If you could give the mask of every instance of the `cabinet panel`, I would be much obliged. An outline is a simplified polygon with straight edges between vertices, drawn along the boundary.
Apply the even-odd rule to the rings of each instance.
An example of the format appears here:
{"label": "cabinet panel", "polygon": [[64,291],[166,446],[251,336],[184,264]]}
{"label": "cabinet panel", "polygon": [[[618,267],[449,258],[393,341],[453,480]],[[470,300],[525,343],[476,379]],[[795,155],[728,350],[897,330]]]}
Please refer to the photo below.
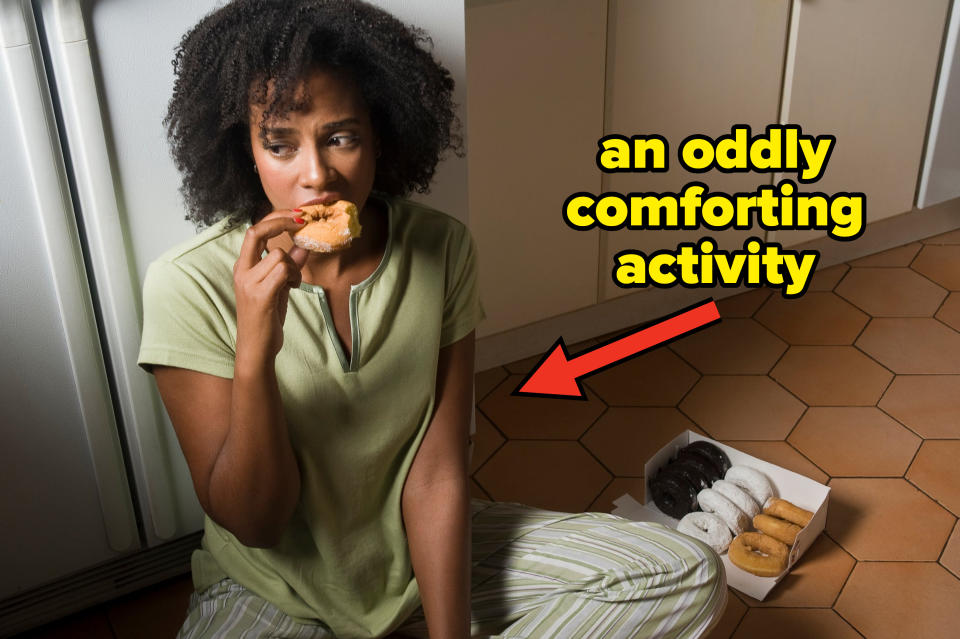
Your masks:
{"label": "cabinet panel", "polygon": [[[606,94],[605,134],[663,134],[670,143],[670,170],[665,173],[620,173],[604,175],[604,189],[626,194],[633,191],[677,192],[690,181],[702,181],[715,192],[755,191],[759,185],[771,184],[771,174],[710,172],[695,174],[678,167],[677,149],[684,138],[697,132],[715,137],[729,132],[734,124],[749,124],[755,134],[763,131],[765,126],[778,121],[781,80],[789,13],[789,0],[731,0],[721,3],[705,3],[699,0],[641,1],[611,0],[610,7]],[[619,288],[610,277],[614,255],[621,250],[634,249],[647,252],[712,235],[723,249],[741,248],[745,239],[752,234],[764,238],[763,228],[749,231],[621,231],[607,232],[601,244],[601,299],[610,299],[636,290]]]}
{"label": "cabinet panel", "polygon": [[[788,122],[801,125],[806,134],[833,134],[838,139],[822,180],[804,188],[826,192],[857,191],[867,194],[867,223],[911,210],[914,200],[929,111],[947,15],[948,0],[847,0],[843,2],[799,1],[798,6],[796,54],[786,111]],[[825,234],[815,231],[778,232],[775,239],[789,245]]]}
{"label": "cabinet panel", "polygon": [[481,337],[593,304],[597,301],[598,232],[574,233],[562,222],[562,203],[568,195],[579,190],[597,192],[601,178],[594,162],[597,141],[602,134],[606,3],[598,0],[510,0],[502,2],[473,2],[467,4],[468,147],[470,220],[480,251],[481,294],[488,317],[477,332]]}
{"label": "cabinet panel", "polygon": [[931,116],[930,130],[917,204],[919,209],[960,197],[960,46],[956,46],[960,37],[960,3],[954,2],[943,54],[935,101]]}

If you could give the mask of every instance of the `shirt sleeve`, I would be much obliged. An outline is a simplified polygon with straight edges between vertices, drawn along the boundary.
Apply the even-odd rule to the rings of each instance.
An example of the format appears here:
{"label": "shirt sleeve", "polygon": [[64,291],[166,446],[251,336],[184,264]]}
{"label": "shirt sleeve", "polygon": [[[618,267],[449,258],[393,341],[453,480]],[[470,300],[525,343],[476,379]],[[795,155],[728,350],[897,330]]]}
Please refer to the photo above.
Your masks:
{"label": "shirt sleeve", "polygon": [[485,316],[480,297],[477,255],[476,245],[467,227],[460,224],[460,233],[455,235],[448,254],[443,319],[441,329],[440,344],[441,348],[449,345],[464,337],[480,323]]}
{"label": "shirt sleeve", "polygon": [[189,369],[225,378],[233,378],[235,355],[235,340],[223,318],[221,309],[203,286],[175,263],[158,261],[151,264],[147,272],[143,289],[143,303],[144,321],[138,363],[145,370],[150,373],[155,364]]}

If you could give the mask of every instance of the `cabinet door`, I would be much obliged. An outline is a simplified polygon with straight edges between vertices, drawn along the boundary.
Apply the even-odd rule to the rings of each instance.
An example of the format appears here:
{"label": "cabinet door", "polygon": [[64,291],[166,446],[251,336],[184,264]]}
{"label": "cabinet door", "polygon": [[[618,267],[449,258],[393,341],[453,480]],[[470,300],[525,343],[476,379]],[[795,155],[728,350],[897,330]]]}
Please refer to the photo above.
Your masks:
{"label": "cabinet door", "polygon": [[478,331],[481,337],[594,304],[597,300],[598,232],[576,233],[562,222],[562,202],[575,191],[598,192],[601,178],[595,164],[596,142],[602,135],[606,2],[598,0],[512,0],[467,2],[468,145],[470,220],[480,251],[481,294],[488,318]]}
{"label": "cabinet door", "polygon": [[936,97],[933,105],[923,172],[918,193],[917,208],[923,208],[960,197],[960,47],[957,42],[960,37],[960,3],[954,3],[948,33],[945,40]]}
{"label": "cabinet door", "polygon": [[[670,142],[670,170],[665,173],[616,173],[603,176],[603,190],[626,194],[639,191],[678,192],[690,181],[703,181],[712,191],[753,192],[759,186],[771,183],[771,174],[711,172],[695,174],[678,167],[677,150],[683,139],[695,132],[715,137],[729,132],[733,124],[747,124],[757,134],[768,124],[777,122],[790,0],[731,0],[707,3],[700,0],[611,0],[610,5],[605,134],[661,134]],[[615,253],[629,248],[647,253],[711,235],[723,249],[742,248],[744,240],[752,234],[764,238],[763,228],[746,231],[627,231],[604,232],[601,241],[601,299],[610,299],[636,290],[619,288],[610,277]],[[644,294],[657,289],[640,289]]]}
{"label": "cabinet door", "polygon": [[[822,179],[803,189],[832,193],[844,191],[864,192],[867,197],[867,223],[912,210],[935,78],[944,32],[949,0],[847,0],[840,2],[797,0],[794,70],[785,80],[785,115],[788,122],[801,125],[806,134],[833,134],[838,139]],[[825,235],[822,231],[777,232],[776,239],[788,245]]]}

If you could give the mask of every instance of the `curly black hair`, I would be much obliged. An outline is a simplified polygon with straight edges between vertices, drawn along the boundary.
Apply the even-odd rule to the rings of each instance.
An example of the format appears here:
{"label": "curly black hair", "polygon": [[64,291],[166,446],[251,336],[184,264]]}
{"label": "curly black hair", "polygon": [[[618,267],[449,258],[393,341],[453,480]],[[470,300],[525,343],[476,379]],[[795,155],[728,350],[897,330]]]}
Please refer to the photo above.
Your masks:
{"label": "curly black hair", "polygon": [[175,77],[174,91],[164,120],[174,161],[184,177],[180,188],[188,208],[187,218],[201,228],[227,216],[235,223],[247,220],[255,222],[272,209],[252,165],[249,122],[251,101],[266,105],[262,123],[272,117],[283,117],[301,105],[296,102],[296,89],[311,70],[319,68],[341,71],[357,86],[366,104],[380,146],[373,189],[393,196],[428,191],[437,164],[448,148],[462,156],[461,127],[452,98],[454,83],[448,71],[431,55],[432,41],[422,30],[406,25],[388,13],[361,0],[235,0],[205,17],[182,38],[173,61]]}

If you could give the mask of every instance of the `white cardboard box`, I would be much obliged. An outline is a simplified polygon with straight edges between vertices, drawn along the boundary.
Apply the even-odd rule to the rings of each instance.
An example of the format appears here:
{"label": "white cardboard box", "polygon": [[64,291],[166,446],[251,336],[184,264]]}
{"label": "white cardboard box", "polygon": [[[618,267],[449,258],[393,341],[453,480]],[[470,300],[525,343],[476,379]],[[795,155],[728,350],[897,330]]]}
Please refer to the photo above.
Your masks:
{"label": "white cardboard box", "polygon": [[[682,448],[693,441],[702,440],[715,445],[725,452],[733,465],[749,466],[763,473],[771,480],[777,496],[814,513],[811,523],[799,533],[790,553],[787,569],[776,578],[757,577],[733,565],[729,560],[726,552],[721,555],[726,571],[728,585],[758,600],[763,600],[778,582],[785,576],[823,530],[825,526],[830,488],[806,477],[754,457],[692,431],[687,430],[658,451],[644,465],[644,476],[647,481]],[[632,520],[658,522],[675,529],[679,521],[661,512],[653,502],[647,488],[645,504],[641,504],[628,493],[613,501],[617,507],[612,513]]]}

